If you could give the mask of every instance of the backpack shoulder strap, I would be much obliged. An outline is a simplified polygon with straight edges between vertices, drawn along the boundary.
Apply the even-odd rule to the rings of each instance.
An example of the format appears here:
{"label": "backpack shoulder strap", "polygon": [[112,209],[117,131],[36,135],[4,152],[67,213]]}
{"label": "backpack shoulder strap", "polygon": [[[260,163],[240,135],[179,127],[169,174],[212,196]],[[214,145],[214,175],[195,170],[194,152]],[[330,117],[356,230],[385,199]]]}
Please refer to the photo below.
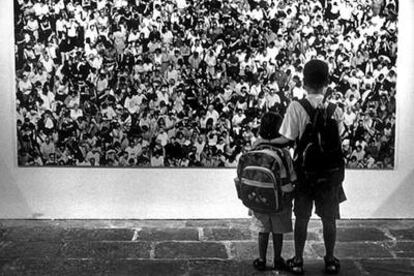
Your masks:
{"label": "backpack shoulder strap", "polygon": [[317,121],[315,117],[316,113],[316,110],[310,103],[306,98],[304,98],[298,101],[308,115],[310,119],[310,123],[311,127],[306,126],[305,132],[302,136],[301,138],[297,137],[296,141],[295,154],[294,152],[295,159],[300,155],[298,154],[302,153],[306,145],[306,138],[305,134],[308,135],[305,133],[309,133],[309,131],[314,132],[314,131],[316,127],[316,121]]}
{"label": "backpack shoulder strap", "polygon": [[278,148],[277,145],[272,144],[267,142],[261,142],[257,143],[257,144],[253,146],[252,150],[260,150],[267,149],[274,150]]}
{"label": "backpack shoulder strap", "polygon": [[305,97],[303,100],[302,98],[299,102],[309,116],[310,117],[310,121],[313,122],[316,109],[315,111],[315,109]]}
{"label": "backpack shoulder strap", "polygon": [[288,163],[287,160],[287,158],[291,157],[289,156],[289,152],[285,151],[282,149],[277,149],[278,154],[279,152],[280,158],[282,163],[285,168],[286,172],[286,179],[290,180],[291,176],[290,168]]}
{"label": "backpack shoulder strap", "polygon": [[329,103],[326,110],[327,111],[326,115],[327,113],[327,118],[331,118],[333,115],[337,107],[337,105],[333,103]]}

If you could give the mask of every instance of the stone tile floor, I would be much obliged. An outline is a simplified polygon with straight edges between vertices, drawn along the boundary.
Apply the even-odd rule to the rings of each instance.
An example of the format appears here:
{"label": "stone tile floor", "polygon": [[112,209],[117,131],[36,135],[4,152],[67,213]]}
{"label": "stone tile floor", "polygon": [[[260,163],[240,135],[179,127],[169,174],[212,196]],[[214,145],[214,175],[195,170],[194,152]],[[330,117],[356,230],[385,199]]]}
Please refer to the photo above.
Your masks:
{"label": "stone tile floor", "polygon": [[[228,219],[224,220],[0,220],[0,275],[289,275],[288,273],[269,270],[264,272],[256,272],[251,265],[252,260],[257,257],[256,233],[250,231],[250,219]],[[341,259],[342,269],[340,275],[414,275],[414,220],[339,220],[338,225],[336,256]],[[306,275],[323,275],[323,263],[324,249],[322,238],[320,221],[312,220],[309,226],[308,241],[305,248],[305,265]],[[285,235],[283,254],[286,258],[293,255],[293,235]],[[271,244],[268,253],[269,265],[272,258]]]}

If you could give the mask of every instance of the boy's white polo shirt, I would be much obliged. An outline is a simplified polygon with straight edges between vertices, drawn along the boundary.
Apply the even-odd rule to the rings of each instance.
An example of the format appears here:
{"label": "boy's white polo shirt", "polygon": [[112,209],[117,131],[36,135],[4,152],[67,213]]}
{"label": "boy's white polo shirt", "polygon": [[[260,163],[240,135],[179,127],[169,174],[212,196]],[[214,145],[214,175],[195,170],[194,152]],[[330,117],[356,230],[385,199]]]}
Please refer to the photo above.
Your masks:
{"label": "boy's white polo shirt", "polygon": [[[279,133],[286,138],[293,141],[297,139],[298,137],[301,138],[305,130],[306,126],[310,120],[309,116],[306,111],[298,101],[292,101],[288,107],[280,128]],[[314,108],[315,108],[322,104],[324,96],[321,94],[309,94],[306,98]],[[334,113],[333,117],[338,123],[339,132],[342,133],[343,127],[342,123],[344,116],[342,109],[337,107]]]}

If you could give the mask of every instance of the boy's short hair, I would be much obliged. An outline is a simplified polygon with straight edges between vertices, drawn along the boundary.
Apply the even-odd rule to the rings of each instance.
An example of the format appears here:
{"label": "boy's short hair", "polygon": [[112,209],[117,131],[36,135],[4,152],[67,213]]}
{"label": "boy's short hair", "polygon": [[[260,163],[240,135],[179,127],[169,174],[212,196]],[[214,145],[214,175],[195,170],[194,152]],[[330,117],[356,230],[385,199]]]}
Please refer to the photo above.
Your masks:
{"label": "boy's short hair", "polygon": [[280,136],[279,131],[279,129],[283,119],[278,113],[272,112],[267,112],[262,116],[259,131],[259,135],[264,139],[271,139],[276,138]]}
{"label": "boy's short hair", "polygon": [[309,88],[317,90],[322,88],[328,84],[329,82],[329,68],[327,64],[323,61],[315,59],[310,61],[305,64],[303,73],[304,79],[304,84]]}

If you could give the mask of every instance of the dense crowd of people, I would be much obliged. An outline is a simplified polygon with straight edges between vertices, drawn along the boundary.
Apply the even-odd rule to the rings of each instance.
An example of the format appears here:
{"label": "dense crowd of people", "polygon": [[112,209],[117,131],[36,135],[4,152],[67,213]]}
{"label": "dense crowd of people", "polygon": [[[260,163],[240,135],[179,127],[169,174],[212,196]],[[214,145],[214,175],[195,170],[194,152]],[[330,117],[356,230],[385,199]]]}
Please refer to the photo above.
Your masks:
{"label": "dense crowd of people", "polygon": [[158,167],[235,167],[239,156],[256,141],[261,114],[271,110],[283,114],[290,101],[300,99],[306,95],[302,82],[302,69],[306,61],[315,58],[326,60],[330,66],[331,80],[326,94],[329,101],[335,102],[344,109],[344,150],[348,168],[392,168],[394,164],[395,115],[398,0],[208,0],[204,1],[190,0],[15,0],[16,105],[19,165],[28,166],[39,165]]}

